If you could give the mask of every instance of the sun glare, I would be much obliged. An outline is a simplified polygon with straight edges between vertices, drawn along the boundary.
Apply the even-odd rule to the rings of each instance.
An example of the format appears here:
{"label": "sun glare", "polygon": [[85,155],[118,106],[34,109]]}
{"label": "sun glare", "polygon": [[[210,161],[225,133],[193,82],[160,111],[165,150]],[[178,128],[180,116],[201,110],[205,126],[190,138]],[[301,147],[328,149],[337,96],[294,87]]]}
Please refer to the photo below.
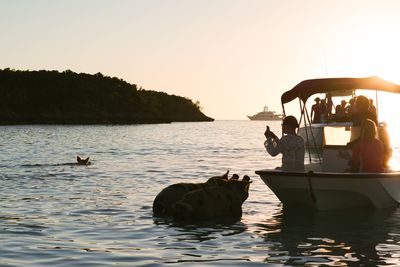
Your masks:
{"label": "sun glare", "polygon": [[378,104],[377,102],[378,118],[379,122],[385,122],[387,126],[387,130],[390,138],[391,145],[393,150],[393,154],[391,159],[389,163],[390,167],[394,170],[400,170],[400,155],[399,151],[400,145],[400,95],[389,93],[380,92],[376,95],[378,95]]}
{"label": "sun glare", "polygon": [[[389,93],[385,92],[378,92],[370,90],[356,90],[356,96],[363,95],[373,100],[373,102],[377,109],[378,117],[378,121],[381,123],[385,123],[387,132],[388,132],[391,146],[393,150],[391,160],[389,161],[389,165],[392,170],[400,171],[400,94]],[[338,104],[342,98],[337,98],[339,99],[334,99],[334,105]],[[349,97],[344,97],[345,101],[349,101]]]}

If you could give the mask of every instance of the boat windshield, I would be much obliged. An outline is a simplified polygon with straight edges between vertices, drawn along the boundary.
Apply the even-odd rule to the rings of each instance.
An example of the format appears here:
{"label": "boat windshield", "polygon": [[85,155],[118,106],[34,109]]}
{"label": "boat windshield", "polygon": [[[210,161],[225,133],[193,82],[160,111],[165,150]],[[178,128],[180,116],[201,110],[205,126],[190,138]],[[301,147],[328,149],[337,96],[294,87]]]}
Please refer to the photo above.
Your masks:
{"label": "boat windshield", "polygon": [[358,126],[328,126],[324,127],[324,145],[331,146],[346,146],[348,142],[352,142],[360,136],[360,127]]}

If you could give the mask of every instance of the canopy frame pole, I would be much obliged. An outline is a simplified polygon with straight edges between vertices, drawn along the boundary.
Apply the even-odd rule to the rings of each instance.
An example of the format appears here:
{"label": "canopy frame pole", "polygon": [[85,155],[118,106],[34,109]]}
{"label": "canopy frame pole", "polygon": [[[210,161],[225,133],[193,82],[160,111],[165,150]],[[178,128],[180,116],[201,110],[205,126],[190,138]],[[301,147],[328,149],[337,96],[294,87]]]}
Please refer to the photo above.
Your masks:
{"label": "canopy frame pole", "polygon": [[283,118],[287,116],[286,115],[285,108],[283,103],[281,103],[283,112]]}
{"label": "canopy frame pole", "polygon": [[[301,112],[300,120],[299,121],[298,125],[300,126],[302,122],[303,116],[303,110],[301,101],[299,98],[299,104]],[[297,132],[298,134],[299,131],[299,127]],[[304,118],[305,120],[305,117]]]}
{"label": "canopy frame pole", "polygon": [[[313,142],[316,152],[318,158],[319,164],[322,164],[321,156],[319,152],[320,152],[318,147],[317,149],[317,146],[316,142],[312,129],[311,124],[311,120],[307,109],[305,109],[305,112],[307,116],[307,118],[309,125],[312,138]],[[310,146],[308,145],[309,146],[308,148],[310,151]],[[305,107],[305,102],[304,105]]]}
{"label": "canopy frame pole", "polygon": [[[299,99],[299,101],[301,113],[300,122],[302,118],[304,115],[304,126],[306,134],[306,141],[308,145],[308,151],[309,159],[310,165],[312,161],[311,152],[309,146],[309,140],[307,126],[306,116],[305,113],[306,107],[305,102],[303,106],[302,103],[301,99]],[[300,123],[299,124],[300,126]],[[310,127],[311,129],[311,126]]]}

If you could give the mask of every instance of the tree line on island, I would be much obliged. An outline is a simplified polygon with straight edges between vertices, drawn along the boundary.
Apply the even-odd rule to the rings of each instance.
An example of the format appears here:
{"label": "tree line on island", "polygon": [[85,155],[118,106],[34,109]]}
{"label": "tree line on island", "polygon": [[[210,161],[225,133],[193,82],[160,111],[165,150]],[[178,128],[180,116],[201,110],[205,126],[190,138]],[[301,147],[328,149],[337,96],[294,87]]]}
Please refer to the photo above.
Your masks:
{"label": "tree line on island", "polygon": [[150,90],[145,90],[116,77],[109,77],[99,73],[93,75],[84,73],[78,73],[68,70],[62,72],[41,70],[37,71],[24,71],[7,69],[0,70],[0,124],[115,124],[156,123],[199,121],[212,121],[213,119],[204,115],[198,101],[194,102],[188,98]]}

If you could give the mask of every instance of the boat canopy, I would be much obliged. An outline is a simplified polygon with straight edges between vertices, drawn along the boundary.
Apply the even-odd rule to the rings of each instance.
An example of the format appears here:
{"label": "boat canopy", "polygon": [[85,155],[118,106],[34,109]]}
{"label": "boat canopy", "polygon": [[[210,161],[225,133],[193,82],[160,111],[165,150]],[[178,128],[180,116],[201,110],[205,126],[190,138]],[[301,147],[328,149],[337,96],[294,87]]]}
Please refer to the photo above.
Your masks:
{"label": "boat canopy", "polygon": [[333,95],[351,95],[352,90],[361,89],[365,89],[383,91],[395,93],[400,93],[400,86],[375,76],[370,77],[362,78],[328,78],[304,80],[298,84],[293,88],[282,95],[281,98],[282,105],[291,101],[295,99],[295,98],[299,98],[305,103],[309,97],[315,94],[324,93],[330,93]]}

